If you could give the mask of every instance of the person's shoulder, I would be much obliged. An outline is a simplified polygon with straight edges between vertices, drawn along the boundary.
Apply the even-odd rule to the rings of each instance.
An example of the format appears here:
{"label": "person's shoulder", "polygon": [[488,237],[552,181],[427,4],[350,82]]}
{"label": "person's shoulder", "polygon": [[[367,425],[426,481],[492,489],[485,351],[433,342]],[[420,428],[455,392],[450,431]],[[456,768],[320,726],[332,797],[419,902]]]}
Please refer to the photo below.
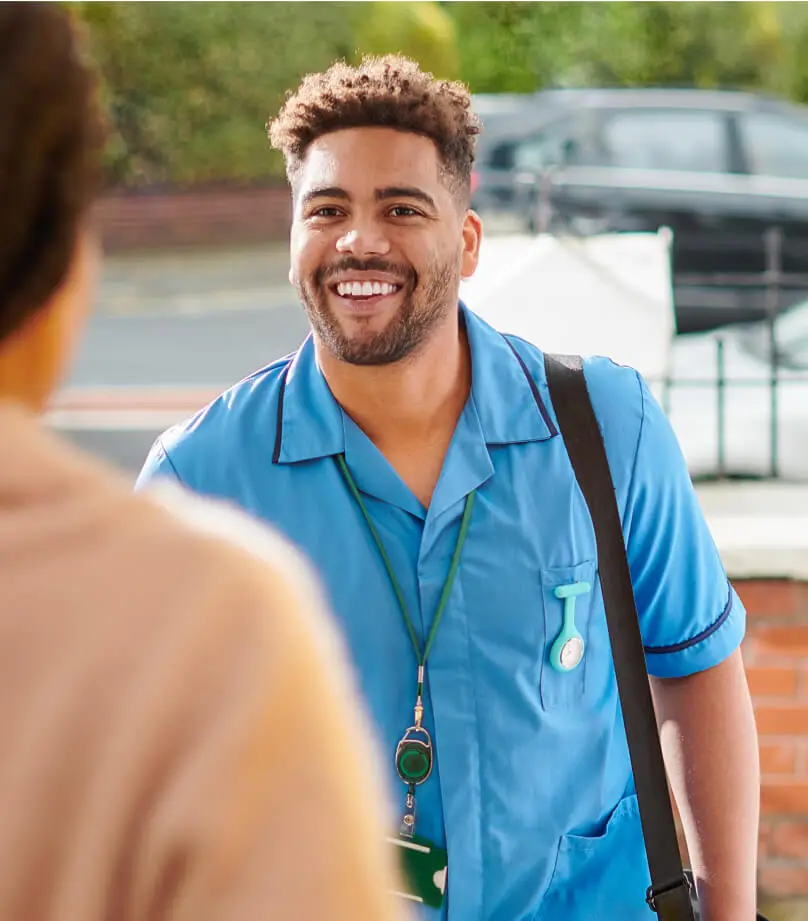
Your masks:
{"label": "person's shoulder", "polygon": [[160,435],[155,449],[168,457],[171,463],[179,468],[181,478],[197,457],[204,456],[208,463],[212,457],[222,459],[223,455],[237,452],[245,447],[245,442],[239,437],[241,432],[250,435],[247,443],[255,445],[255,439],[274,439],[277,422],[277,412],[283,379],[295,355],[288,355],[251,374],[229,388],[188,418],[170,427]]}
{"label": "person's shoulder", "polygon": [[228,502],[198,495],[178,484],[167,481],[157,481],[141,492],[138,496],[165,513],[164,522],[175,535],[181,535],[194,545],[198,554],[211,555],[220,560],[224,554],[229,562],[247,566],[255,571],[257,563],[275,573],[281,572],[305,582],[311,578],[311,569],[302,554],[284,537],[272,528]]}
{"label": "person's shoulder", "polygon": [[[614,417],[640,419],[644,410],[644,387],[642,379],[637,370],[629,366],[619,364],[610,358],[598,355],[582,356],[582,364],[589,394],[597,416],[602,425],[612,422]],[[534,344],[520,337],[508,334],[507,338],[516,349],[530,372],[539,383],[546,384],[546,377],[544,363],[546,353]]]}
{"label": "person's shoulder", "polygon": [[589,393],[594,404],[602,404],[602,412],[607,415],[619,414],[624,417],[627,412],[639,419],[644,411],[644,386],[642,378],[638,371],[631,366],[619,364],[610,358],[601,356],[588,356],[583,359],[583,368]]}
{"label": "person's shoulder", "polygon": [[[234,603],[241,598],[243,616],[264,619],[274,613],[285,618],[293,609],[295,617],[304,620],[323,607],[323,595],[313,568],[289,540],[271,527],[225,501],[200,496],[173,482],[157,481],[146,488],[136,497],[160,513],[159,527],[167,553],[173,551],[181,561],[183,573],[197,573],[200,581],[210,580],[209,591],[215,591],[226,602],[213,614],[229,618],[233,616]],[[315,634],[325,636],[319,623],[311,625]]]}
{"label": "person's shoulder", "polygon": [[584,359],[583,368],[592,405],[600,428],[618,494],[627,488],[635,463],[646,409],[645,386],[637,370],[629,366],[619,364],[609,358],[601,356],[591,356]]}
{"label": "person's shoulder", "polygon": [[[648,395],[645,383],[636,369],[620,364],[605,356],[594,355],[582,357],[582,365],[590,399],[603,439],[618,494],[623,492],[633,469],[644,419],[648,406]],[[508,336],[542,390],[547,394],[553,419],[558,422],[547,384],[544,363],[545,353],[535,345],[518,337]]]}

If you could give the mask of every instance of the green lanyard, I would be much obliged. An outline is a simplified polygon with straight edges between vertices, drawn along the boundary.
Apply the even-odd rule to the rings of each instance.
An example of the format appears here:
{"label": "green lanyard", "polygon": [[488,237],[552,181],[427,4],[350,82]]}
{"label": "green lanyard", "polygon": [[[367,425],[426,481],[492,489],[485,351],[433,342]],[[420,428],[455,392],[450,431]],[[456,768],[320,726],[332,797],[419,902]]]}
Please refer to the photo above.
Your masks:
{"label": "green lanyard", "polygon": [[396,754],[396,767],[400,777],[408,786],[408,808],[402,821],[402,834],[412,836],[414,829],[414,786],[425,781],[431,772],[432,764],[432,747],[429,735],[422,725],[423,713],[423,688],[426,664],[451,593],[460,563],[462,551],[467,538],[476,491],[472,491],[466,498],[459,531],[449,569],[426,641],[422,650],[399,583],[386,550],[343,455],[335,457],[345,481],[364,518],[379,552],[405,622],[418,663],[414,725],[408,729],[398,746]]}

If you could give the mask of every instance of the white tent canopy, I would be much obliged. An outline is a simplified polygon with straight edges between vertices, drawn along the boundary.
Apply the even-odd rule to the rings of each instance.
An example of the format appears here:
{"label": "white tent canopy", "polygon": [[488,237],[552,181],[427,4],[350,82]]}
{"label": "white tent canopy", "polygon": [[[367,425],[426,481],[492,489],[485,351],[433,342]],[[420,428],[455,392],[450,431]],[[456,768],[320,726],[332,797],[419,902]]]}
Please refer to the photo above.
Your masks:
{"label": "white tent canopy", "polygon": [[474,276],[462,284],[461,297],[475,312],[500,331],[515,334],[550,352],[606,355],[621,364],[631,365],[648,378],[659,378],[667,372],[670,346],[675,326],[669,251],[670,234],[664,233],[612,234],[583,238],[517,235],[494,236],[483,241],[479,266]]}

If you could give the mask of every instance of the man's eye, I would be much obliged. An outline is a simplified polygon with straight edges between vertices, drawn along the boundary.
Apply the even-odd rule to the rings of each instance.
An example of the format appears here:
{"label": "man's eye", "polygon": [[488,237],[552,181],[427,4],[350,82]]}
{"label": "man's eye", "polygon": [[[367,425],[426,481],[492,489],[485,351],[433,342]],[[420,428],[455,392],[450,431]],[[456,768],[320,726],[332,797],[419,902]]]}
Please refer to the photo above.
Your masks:
{"label": "man's eye", "polygon": [[420,213],[415,209],[408,206],[398,205],[400,206],[395,206],[390,210],[390,214],[395,217],[409,217],[416,216]]}
{"label": "man's eye", "polygon": [[328,218],[338,216],[341,214],[341,210],[333,206],[323,206],[311,212],[310,217],[323,217]]}

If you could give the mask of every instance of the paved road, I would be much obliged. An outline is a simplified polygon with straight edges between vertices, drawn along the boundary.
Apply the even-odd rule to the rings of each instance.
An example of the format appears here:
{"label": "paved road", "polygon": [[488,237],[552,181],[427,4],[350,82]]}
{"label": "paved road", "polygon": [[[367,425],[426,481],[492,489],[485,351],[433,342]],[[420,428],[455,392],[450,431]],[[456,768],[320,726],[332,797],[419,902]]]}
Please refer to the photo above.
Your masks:
{"label": "paved road", "polygon": [[94,386],[105,387],[171,385],[214,385],[230,383],[296,348],[306,334],[307,324],[301,308],[292,302],[280,307],[232,310],[191,315],[176,314],[128,316],[97,316],[92,321],[67,386],[82,387]]}
{"label": "paved road", "polygon": [[[301,307],[288,301],[285,305],[269,304],[264,309],[257,294],[253,307],[195,314],[99,315],[92,320],[73,372],[67,383],[69,387],[123,387],[186,386],[206,388],[222,388],[296,348],[306,334],[307,326]],[[139,428],[135,430],[84,430],[66,432],[71,439],[131,472],[137,471],[158,431],[154,428]]]}

